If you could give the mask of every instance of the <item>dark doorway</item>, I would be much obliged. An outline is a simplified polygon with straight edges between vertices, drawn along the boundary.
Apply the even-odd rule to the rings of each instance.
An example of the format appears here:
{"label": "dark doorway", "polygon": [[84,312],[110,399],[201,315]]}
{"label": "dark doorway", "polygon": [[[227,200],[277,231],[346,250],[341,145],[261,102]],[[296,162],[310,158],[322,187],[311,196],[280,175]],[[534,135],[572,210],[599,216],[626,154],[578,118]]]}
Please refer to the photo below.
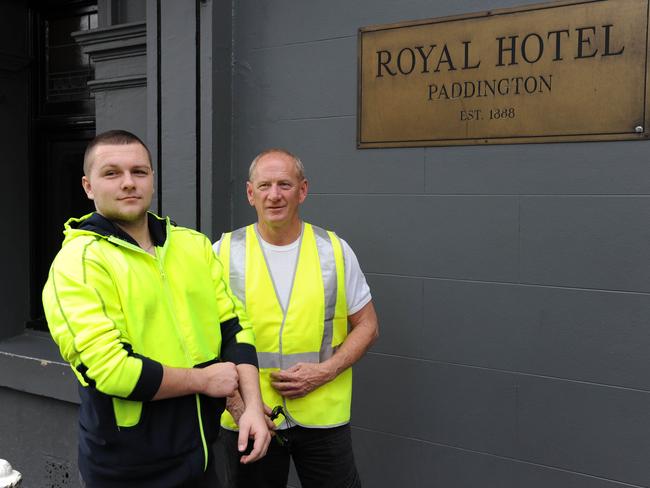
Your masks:
{"label": "dark doorway", "polygon": [[81,186],[83,156],[86,145],[95,135],[95,112],[94,101],[86,83],[94,77],[94,68],[89,58],[71,36],[72,32],[97,28],[97,1],[42,1],[33,4],[32,9],[34,68],[32,74],[32,141],[31,187],[32,205],[30,210],[32,227],[31,250],[31,328],[46,329],[41,302],[41,290],[47,278],[49,267],[63,240],[63,225],[67,218],[80,216],[93,210],[91,202],[87,200]]}

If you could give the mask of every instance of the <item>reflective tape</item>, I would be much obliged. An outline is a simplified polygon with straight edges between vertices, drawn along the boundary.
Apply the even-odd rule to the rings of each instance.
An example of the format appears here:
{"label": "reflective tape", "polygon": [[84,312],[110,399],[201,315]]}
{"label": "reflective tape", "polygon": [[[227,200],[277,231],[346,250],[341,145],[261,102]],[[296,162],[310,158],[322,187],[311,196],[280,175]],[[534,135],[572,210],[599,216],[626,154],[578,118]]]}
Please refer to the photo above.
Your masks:
{"label": "reflective tape", "polygon": [[333,353],[332,347],[333,335],[333,322],[336,308],[337,288],[336,264],[331,240],[329,234],[323,229],[312,225],[314,233],[319,257],[324,288],[324,294],[325,312],[323,330],[323,337],[320,350],[320,362],[330,358]]}
{"label": "reflective tape", "polygon": [[[324,360],[318,352],[297,353],[293,354],[286,354],[281,357],[279,353],[275,352],[257,352],[259,368],[266,368],[287,369],[301,362],[306,363],[318,363]],[[335,353],[338,347],[331,349]]]}
{"label": "reflective tape", "polygon": [[241,228],[232,232],[230,246],[230,260],[229,264],[230,268],[230,286],[233,292],[239,299],[246,308],[246,288],[245,284],[246,264],[246,228]]}

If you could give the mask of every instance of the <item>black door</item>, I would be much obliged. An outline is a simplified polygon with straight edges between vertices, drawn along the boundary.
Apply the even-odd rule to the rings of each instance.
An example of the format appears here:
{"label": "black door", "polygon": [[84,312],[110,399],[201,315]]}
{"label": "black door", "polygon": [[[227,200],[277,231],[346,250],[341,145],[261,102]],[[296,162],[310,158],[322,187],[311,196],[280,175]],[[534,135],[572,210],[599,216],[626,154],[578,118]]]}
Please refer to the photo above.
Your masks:
{"label": "black door", "polygon": [[73,32],[97,27],[97,2],[79,1],[35,2],[32,8],[34,67],[32,79],[33,93],[32,102],[32,162],[31,166],[32,198],[30,211],[32,227],[30,249],[32,268],[31,291],[31,327],[45,330],[41,300],[41,290],[47,278],[49,267],[63,240],[63,225],[67,218],[80,216],[93,210],[93,205],[86,197],[81,186],[83,156],[87,142],[95,136],[95,116],[94,101],[87,87],[88,80],[92,79],[94,71],[88,56],[83,53],[70,34]]}

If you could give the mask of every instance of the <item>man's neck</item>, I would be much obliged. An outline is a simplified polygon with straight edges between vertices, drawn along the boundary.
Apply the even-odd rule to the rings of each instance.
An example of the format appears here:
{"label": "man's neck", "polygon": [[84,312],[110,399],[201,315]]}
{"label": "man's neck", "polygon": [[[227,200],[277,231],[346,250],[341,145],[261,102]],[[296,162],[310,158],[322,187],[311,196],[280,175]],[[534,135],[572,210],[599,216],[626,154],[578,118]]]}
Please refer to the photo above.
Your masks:
{"label": "man's neck", "polygon": [[146,250],[151,249],[152,240],[148,226],[148,219],[146,213],[142,218],[134,222],[116,221],[112,221],[115,225],[128,234],[137,242],[139,246]]}
{"label": "man's neck", "polygon": [[264,241],[270,244],[278,246],[287,245],[292,243],[298,239],[302,231],[302,222],[300,219],[285,226],[275,227],[269,226],[262,222],[258,221],[257,226],[257,230]]}

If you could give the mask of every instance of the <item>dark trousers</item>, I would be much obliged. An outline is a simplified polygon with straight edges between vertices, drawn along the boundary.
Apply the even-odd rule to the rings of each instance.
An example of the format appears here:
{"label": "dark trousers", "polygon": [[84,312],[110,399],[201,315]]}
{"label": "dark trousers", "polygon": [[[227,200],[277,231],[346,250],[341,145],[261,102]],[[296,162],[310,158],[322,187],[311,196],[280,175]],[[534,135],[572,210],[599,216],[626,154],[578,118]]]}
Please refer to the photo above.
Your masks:
{"label": "dark trousers", "polygon": [[[220,488],[219,480],[215,468],[214,456],[210,456],[207,468],[201,477],[196,479],[190,480],[174,488]],[[86,484],[79,473],[79,479],[81,488],[93,488]],[[126,481],[125,481],[123,486],[136,486]]]}
{"label": "dark trousers", "polygon": [[201,477],[197,479],[191,480],[179,486],[178,488],[220,488],[219,479],[217,475],[216,470],[214,456],[210,456],[209,462],[206,470]]}
{"label": "dark trousers", "polygon": [[281,432],[288,442],[281,445],[275,437],[271,440],[266,456],[257,462],[244,465],[239,462],[240,455],[237,449],[238,433],[222,429],[215,447],[215,455],[219,473],[223,472],[225,477],[221,484],[226,488],[283,488],[287,487],[290,459],[292,457],[301,483],[302,488],[360,488],[361,484],[355,464],[352,448],[350,426],[347,424],[339,427],[323,429],[307,428],[295,426]]}

